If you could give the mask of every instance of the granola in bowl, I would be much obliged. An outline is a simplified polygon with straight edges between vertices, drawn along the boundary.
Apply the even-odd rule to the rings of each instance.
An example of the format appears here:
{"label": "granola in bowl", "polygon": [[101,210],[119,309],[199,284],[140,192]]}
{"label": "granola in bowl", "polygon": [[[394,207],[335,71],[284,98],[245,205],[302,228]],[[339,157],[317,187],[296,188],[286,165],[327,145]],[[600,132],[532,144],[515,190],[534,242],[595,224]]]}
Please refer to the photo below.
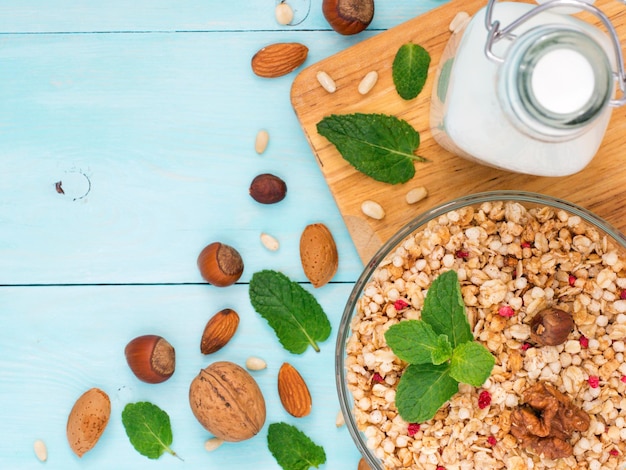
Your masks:
{"label": "granola in bowl", "polygon": [[[586,211],[568,203],[536,194],[503,191],[474,195],[436,208],[405,227],[376,255],[355,286],[344,313],[337,342],[337,382],[340,401],[351,435],[373,469],[467,470],[472,469],[622,469],[625,465],[626,433],[626,239],[607,224]],[[394,323],[419,317],[429,286],[438,275],[451,269],[457,272],[468,319],[475,339],[486,347],[497,360],[490,376],[480,388],[459,383],[459,390],[428,422],[408,423],[399,416],[395,403],[396,386],[406,366],[387,345],[384,334]],[[553,345],[535,341],[533,319],[551,309],[566,312],[574,322],[561,343]]]}

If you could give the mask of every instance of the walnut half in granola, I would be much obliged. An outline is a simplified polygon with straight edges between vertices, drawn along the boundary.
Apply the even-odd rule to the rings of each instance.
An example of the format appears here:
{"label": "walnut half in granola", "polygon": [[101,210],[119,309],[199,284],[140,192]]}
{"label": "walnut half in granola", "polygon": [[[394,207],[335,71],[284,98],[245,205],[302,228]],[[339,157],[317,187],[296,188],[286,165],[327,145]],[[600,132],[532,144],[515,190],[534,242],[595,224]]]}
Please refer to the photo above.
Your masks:
{"label": "walnut half in granola", "polygon": [[[347,343],[346,372],[347,385],[354,399],[354,416],[368,446],[386,469],[523,469],[617,469],[626,462],[626,363],[626,253],[616,242],[577,215],[547,206],[528,208],[519,203],[498,201],[454,210],[436,218],[404,240],[376,269],[359,299]],[[385,344],[384,333],[392,325],[405,319],[418,319],[429,284],[440,273],[453,269],[457,272],[473,335],[493,353],[497,361],[491,376],[480,389],[460,383],[458,393],[427,423],[404,423],[394,406],[395,388],[405,366]],[[524,391],[540,383],[546,383],[589,417],[588,426],[573,430],[567,440],[572,455],[560,458],[520,444],[512,430],[513,414],[524,402]],[[557,346],[532,343],[530,321],[537,312],[547,308],[556,308],[570,313],[575,325],[565,342]]]}

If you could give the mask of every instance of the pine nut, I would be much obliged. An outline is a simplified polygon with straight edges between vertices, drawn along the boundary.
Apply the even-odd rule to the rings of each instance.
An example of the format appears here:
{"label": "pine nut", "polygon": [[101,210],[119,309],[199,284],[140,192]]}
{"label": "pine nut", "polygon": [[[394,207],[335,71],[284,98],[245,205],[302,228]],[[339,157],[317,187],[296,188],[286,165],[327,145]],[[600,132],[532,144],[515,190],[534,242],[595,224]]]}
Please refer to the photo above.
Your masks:
{"label": "pine nut", "polygon": [[416,188],[409,191],[406,195],[406,202],[409,204],[414,204],[426,198],[428,194],[427,190],[424,186]]}
{"label": "pine nut", "polygon": [[255,151],[259,154],[264,153],[268,145],[269,141],[269,133],[265,130],[261,130],[256,134],[255,145]]}
{"label": "pine nut", "polygon": [[365,75],[361,81],[358,86],[358,90],[361,95],[365,95],[373,88],[376,83],[378,79],[378,73],[375,71],[370,71]]}
{"label": "pine nut", "polygon": [[336,417],[336,427],[341,427],[345,424],[345,420],[343,414],[340,409]]}
{"label": "pine nut", "polygon": [[247,359],[245,364],[247,369],[255,371],[262,370],[266,368],[267,366],[266,362],[262,359],[257,357],[252,356]]}
{"label": "pine nut", "polygon": [[321,86],[329,93],[334,93],[336,90],[336,86],[335,82],[326,72],[322,71],[317,71],[316,77]]}
{"label": "pine nut", "polygon": [[274,237],[266,233],[261,233],[260,238],[262,243],[268,250],[273,251],[277,251],[279,248],[279,241]]}
{"label": "pine nut", "polygon": [[45,462],[47,459],[47,448],[45,444],[41,439],[35,441],[33,446],[34,452],[36,456],[41,462]]}
{"label": "pine nut", "polygon": [[385,211],[381,205],[374,201],[367,200],[362,203],[361,208],[362,212],[367,216],[379,220],[383,219],[385,215]]}
{"label": "pine nut", "polygon": [[215,450],[220,446],[222,445],[224,441],[222,439],[215,437],[209,439],[205,442],[204,447],[206,451],[211,452]]}
{"label": "pine nut", "polygon": [[449,26],[450,31],[454,33],[460,32],[462,28],[464,28],[470,20],[470,15],[466,12],[462,11],[457,13],[451,22]]}
{"label": "pine nut", "polygon": [[282,25],[288,25],[292,22],[294,15],[292,8],[288,4],[283,1],[276,6],[275,11],[275,16],[278,23]]}

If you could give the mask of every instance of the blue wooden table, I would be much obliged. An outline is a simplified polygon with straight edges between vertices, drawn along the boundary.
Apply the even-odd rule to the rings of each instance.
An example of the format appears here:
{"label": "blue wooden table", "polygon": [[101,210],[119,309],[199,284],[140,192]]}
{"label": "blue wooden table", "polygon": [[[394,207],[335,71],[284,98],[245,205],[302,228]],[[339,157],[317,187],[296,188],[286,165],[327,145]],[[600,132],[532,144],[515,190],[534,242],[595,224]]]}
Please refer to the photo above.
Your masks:
{"label": "blue wooden table", "polygon": [[[255,51],[272,42],[300,42],[310,47],[306,66],[440,5],[444,0],[379,1],[371,28],[356,36],[344,37],[331,30],[321,14],[321,0],[311,0],[310,11],[297,26],[280,26],[273,17],[276,0],[223,1],[209,0],[108,0],[6,0],[0,3],[0,378],[0,469],[279,468],[266,445],[267,425],[284,420],[297,426],[327,450],[326,469],[355,468],[360,457],[346,429],[334,424],[339,408],[334,379],[334,341],[341,313],[362,265],[291,106],[288,92],[296,73],[275,79],[262,79],[251,73],[250,60]],[[226,444],[209,454],[203,446],[209,435],[192,416],[187,397],[189,385],[199,370],[217,359],[243,364],[249,355],[266,359],[269,368],[254,374],[268,402],[267,423],[259,435],[243,443]],[[247,287],[252,274],[264,268],[281,271],[313,293],[330,318],[334,332],[317,353],[291,354],[282,349],[269,325],[251,308]],[[146,400],[157,404],[170,415],[174,436],[173,447],[184,461],[165,455],[155,462],[137,454],[128,441],[119,416],[126,403]],[[72,454],[65,438],[66,417],[78,396],[91,387],[103,388],[112,399],[111,421],[97,446],[80,460]],[[132,337],[150,333],[162,335],[176,347],[177,371],[168,382],[152,386],[136,380],[126,365],[123,348]],[[305,278],[299,259],[299,237],[306,224],[324,222],[333,234],[339,250],[339,270],[331,283],[315,290]],[[195,264],[201,248],[215,240],[237,247],[245,262],[245,273],[236,285],[221,289],[204,283]],[[283,411],[276,388],[277,370],[287,360],[299,370],[311,389],[314,410],[307,418],[295,419]],[[198,345],[206,320],[227,306],[241,314],[240,328],[230,344],[212,356],[202,356]],[[252,201],[247,188],[255,175],[268,172],[281,176],[288,185],[287,199],[270,207]],[[254,137],[261,128],[270,132],[270,145],[262,156],[254,151]],[[47,444],[49,456],[45,465],[36,460],[32,444],[39,438]],[[262,231],[275,236],[281,244],[277,252],[268,251],[259,240]]]}

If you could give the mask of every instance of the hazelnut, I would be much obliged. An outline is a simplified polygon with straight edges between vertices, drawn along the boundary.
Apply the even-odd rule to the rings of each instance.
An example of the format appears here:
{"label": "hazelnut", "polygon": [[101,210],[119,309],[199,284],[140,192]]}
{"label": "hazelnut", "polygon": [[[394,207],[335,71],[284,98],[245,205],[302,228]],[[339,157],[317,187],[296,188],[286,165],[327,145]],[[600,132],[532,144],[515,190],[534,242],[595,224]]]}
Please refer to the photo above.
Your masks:
{"label": "hazelnut", "polygon": [[286,184],[280,177],[267,173],[265,174],[261,174],[254,178],[249,189],[250,196],[256,201],[263,204],[271,204],[279,202],[285,198],[287,190]]}
{"label": "hazelnut", "polygon": [[555,308],[547,308],[537,313],[530,321],[531,333],[531,340],[539,345],[555,346],[564,343],[575,326],[572,316],[568,312]]}
{"label": "hazelnut", "polygon": [[175,349],[163,338],[156,335],[144,335],[136,338],[129,342],[125,349],[125,354],[128,365],[134,374],[141,380],[145,382],[154,384],[163,382],[171,377],[175,369]]}
{"label": "hazelnut", "polygon": [[374,15],[374,0],[323,0],[322,9],[324,16],[331,27],[337,32],[344,35],[352,35],[360,32],[367,28],[371,22]]}
{"label": "hazelnut", "polygon": [[204,279],[211,284],[218,287],[225,287],[233,284],[241,277],[244,267],[243,261],[238,251],[234,248],[228,245],[217,242],[214,242],[205,247],[201,252],[198,257],[197,263],[201,274]]}

